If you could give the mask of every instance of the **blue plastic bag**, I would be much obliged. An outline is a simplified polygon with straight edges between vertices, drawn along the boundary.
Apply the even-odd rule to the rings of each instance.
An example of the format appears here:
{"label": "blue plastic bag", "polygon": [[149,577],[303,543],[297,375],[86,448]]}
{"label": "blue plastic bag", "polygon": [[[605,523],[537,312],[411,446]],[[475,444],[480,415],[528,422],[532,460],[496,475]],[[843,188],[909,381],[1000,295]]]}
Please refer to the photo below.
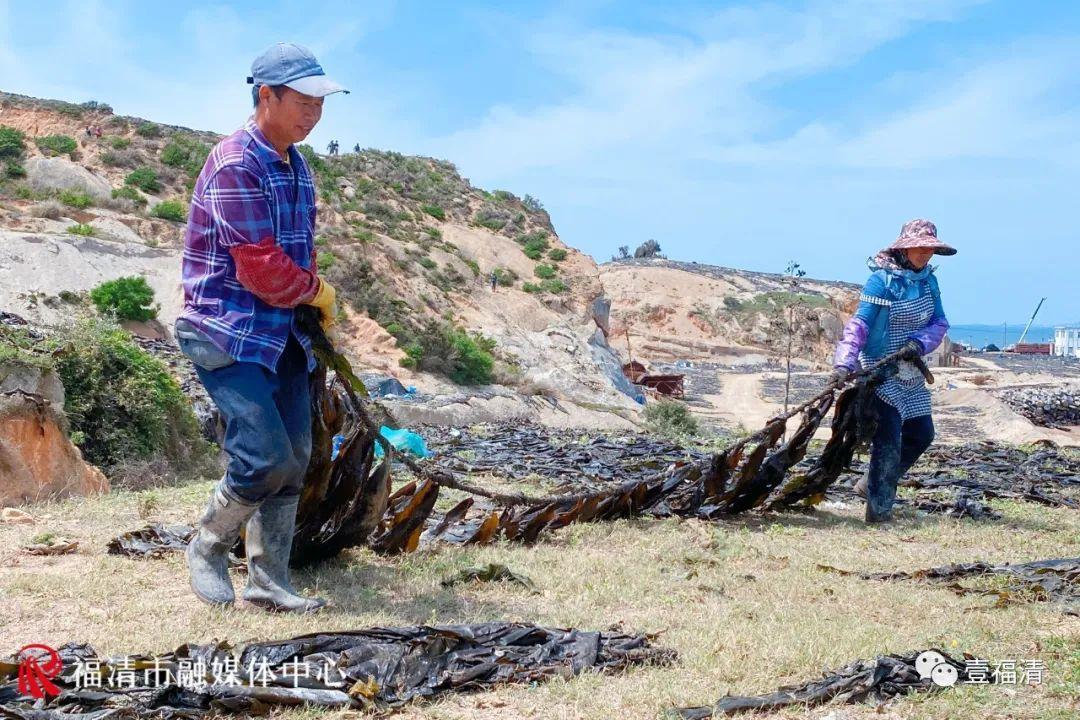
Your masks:
{"label": "blue plastic bag", "polygon": [[[433,455],[428,449],[424,440],[420,435],[405,428],[394,429],[384,425],[380,429],[380,435],[390,443],[396,450],[408,452],[416,457],[425,458]],[[375,458],[381,458],[384,454],[380,443],[376,443],[375,450]]]}

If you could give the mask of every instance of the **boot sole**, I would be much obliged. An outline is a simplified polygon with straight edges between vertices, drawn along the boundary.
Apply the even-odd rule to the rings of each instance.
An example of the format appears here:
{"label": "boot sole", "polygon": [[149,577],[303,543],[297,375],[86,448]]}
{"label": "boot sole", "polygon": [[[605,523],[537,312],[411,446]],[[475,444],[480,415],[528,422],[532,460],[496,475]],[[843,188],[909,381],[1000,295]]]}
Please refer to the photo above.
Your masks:
{"label": "boot sole", "polygon": [[268,601],[260,601],[241,598],[241,603],[245,606],[268,612],[286,614],[314,614],[324,610],[329,606],[328,602],[311,609],[295,609],[284,606]]}

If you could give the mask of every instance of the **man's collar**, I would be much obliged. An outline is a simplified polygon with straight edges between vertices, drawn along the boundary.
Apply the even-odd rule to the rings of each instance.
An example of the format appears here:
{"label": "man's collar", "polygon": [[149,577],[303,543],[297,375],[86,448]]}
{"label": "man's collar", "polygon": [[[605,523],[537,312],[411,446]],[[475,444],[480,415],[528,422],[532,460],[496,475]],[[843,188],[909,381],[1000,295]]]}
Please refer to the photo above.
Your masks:
{"label": "man's collar", "polygon": [[263,154],[267,155],[269,160],[280,162],[286,162],[279,153],[268,140],[255,121],[254,115],[246,121],[244,128],[247,133],[252,137],[256,145]]}

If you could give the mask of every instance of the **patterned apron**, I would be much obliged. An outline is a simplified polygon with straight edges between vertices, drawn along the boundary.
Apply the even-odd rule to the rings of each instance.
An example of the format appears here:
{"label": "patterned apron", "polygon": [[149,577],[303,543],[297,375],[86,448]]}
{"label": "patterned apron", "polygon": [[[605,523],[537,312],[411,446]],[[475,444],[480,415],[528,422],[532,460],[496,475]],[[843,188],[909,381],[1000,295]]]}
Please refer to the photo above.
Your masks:
{"label": "patterned apron", "polygon": [[[927,281],[923,281],[919,298],[907,300],[895,300],[890,303],[885,352],[879,357],[870,357],[864,352],[860,352],[860,362],[865,367],[899,350],[905,345],[912,334],[926,326],[933,315],[934,303]],[[911,361],[898,361],[896,373],[879,386],[876,393],[882,400],[897,410],[902,421],[931,414],[931,402],[930,393],[918,368]]]}

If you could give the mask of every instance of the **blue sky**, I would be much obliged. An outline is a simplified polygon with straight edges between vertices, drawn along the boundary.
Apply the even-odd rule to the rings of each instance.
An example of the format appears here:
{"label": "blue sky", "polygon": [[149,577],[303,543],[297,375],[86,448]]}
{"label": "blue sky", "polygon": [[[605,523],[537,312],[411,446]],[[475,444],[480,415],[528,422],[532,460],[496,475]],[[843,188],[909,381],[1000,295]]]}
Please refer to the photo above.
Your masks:
{"label": "blue sky", "polygon": [[322,148],[330,140],[451,159],[477,186],[533,194],[545,203],[563,240],[601,259],[652,237],[671,258],[779,272],[794,258],[813,276],[862,282],[866,257],[892,240],[906,219],[928,216],[960,254],[941,260],[939,271],[947,311],[954,323],[1025,321],[1041,295],[1048,295],[1039,322],[1080,321],[1076,200],[1080,160],[1080,3],[1066,1],[880,0],[797,2],[565,2],[254,2],[248,3],[0,2],[0,89],[37,96],[109,102],[119,113],[227,133],[250,112],[246,76],[251,59],[272,41],[293,40],[312,47],[329,73],[354,92],[331,97],[311,143]]}

